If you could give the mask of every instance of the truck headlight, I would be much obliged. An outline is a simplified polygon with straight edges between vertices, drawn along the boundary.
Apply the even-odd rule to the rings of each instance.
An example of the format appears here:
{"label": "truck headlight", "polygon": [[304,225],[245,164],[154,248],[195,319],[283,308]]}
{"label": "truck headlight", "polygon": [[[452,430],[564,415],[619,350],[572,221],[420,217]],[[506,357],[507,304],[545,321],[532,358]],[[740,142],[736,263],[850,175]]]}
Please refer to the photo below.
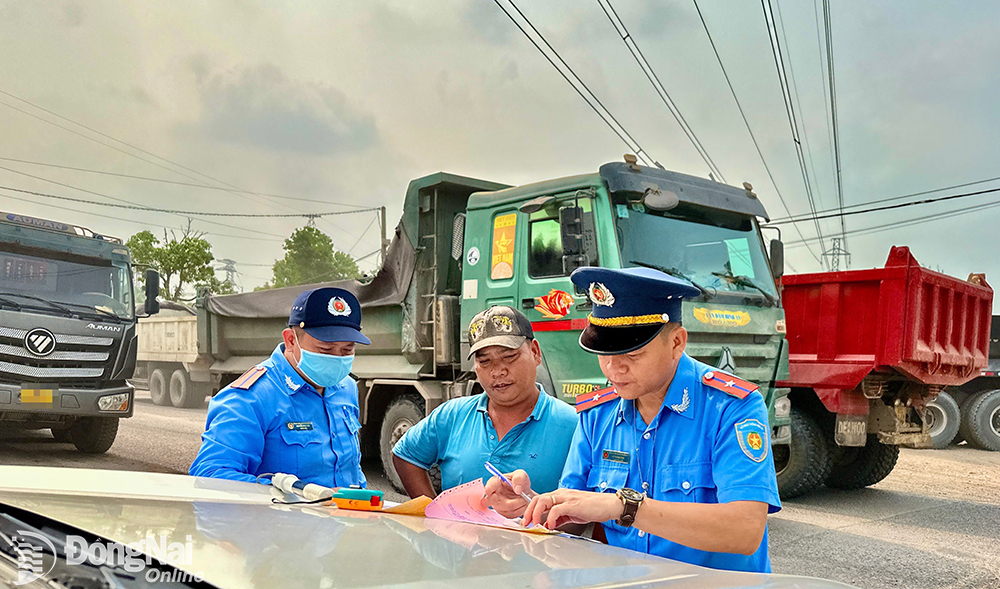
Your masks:
{"label": "truck headlight", "polygon": [[791,405],[791,401],[786,397],[782,397],[774,401],[775,418],[787,417],[790,415]]}
{"label": "truck headlight", "polygon": [[128,393],[121,393],[117,394],[104,396],[99,398],[97,403],[98,407],[101,411],[126,411],[129,407],[129,397]]}

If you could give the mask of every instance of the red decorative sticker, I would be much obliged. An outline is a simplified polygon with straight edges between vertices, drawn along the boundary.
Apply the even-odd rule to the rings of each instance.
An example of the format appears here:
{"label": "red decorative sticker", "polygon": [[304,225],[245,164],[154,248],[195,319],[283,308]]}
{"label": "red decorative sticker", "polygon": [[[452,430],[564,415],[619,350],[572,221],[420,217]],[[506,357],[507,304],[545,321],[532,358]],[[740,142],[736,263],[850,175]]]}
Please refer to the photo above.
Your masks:
{"label": "red decorative sticker", "polygon": [[574,302],[573,296],[563,290],[553,289],[547,295],[535,298],[537,303],[534,309],[540,312],[543,317],[551,319],[561,319],[568,315]]}

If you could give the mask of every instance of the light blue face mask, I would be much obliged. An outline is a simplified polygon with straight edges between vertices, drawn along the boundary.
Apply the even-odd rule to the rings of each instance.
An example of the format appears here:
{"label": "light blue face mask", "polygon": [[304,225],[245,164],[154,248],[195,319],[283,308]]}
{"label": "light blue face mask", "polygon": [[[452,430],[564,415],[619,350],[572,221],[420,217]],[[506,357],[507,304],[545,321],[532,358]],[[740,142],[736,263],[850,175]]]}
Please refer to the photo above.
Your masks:
{"label": "light blue face mask", "polygon": [[351,371],[354,355],[340,356],[311,352],[300,348],[301,355],[298,364],[298,368],[307,378],[320,387],[333,387],[340,383]]}

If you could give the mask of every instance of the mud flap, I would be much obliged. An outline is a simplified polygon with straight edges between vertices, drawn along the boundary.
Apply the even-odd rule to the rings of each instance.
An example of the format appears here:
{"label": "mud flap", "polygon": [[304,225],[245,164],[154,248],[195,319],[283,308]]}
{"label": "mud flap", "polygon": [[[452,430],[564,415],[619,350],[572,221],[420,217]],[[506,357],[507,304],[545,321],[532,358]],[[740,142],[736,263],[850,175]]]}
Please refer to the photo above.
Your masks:
{"label": "mud flap", "polygon": [[867,441],[867,433],[868,415],[859,415],[837,414],[834,437],[835,443],[840,446],[859,447],[865,446]]}

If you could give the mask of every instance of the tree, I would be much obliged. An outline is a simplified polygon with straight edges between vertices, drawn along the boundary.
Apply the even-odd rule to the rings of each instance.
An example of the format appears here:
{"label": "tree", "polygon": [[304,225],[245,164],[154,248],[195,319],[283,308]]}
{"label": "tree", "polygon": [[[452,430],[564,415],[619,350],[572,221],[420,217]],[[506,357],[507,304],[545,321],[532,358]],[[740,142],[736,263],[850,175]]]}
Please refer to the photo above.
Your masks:
{"label": "tree", "polygon": [[176,301],[181,300],[185,285],[205,284],[216,292],[223,288],[222,283],[215,276],[214,270],[210,264],[215,259],[211,251],[211,244],[196,233],[191,232],[188,228],[179,240],[175,234],[168,237],[165,231],[162,244],[150,231],[145,230],[133,235],[126,243],[130,250],[135,263],[152,267],[160,273],[162,286],[161,295],[164,299]]}
{"label": "tree", "polygon": [[306,226],[297,230],[284,242],[283,247],[286,253],[283,259],[277,260],[273,266],[273,287],[282,287],[346,279],[355,279],[361,274],[351,255],[335,250],[331,238],[314,226]]}

